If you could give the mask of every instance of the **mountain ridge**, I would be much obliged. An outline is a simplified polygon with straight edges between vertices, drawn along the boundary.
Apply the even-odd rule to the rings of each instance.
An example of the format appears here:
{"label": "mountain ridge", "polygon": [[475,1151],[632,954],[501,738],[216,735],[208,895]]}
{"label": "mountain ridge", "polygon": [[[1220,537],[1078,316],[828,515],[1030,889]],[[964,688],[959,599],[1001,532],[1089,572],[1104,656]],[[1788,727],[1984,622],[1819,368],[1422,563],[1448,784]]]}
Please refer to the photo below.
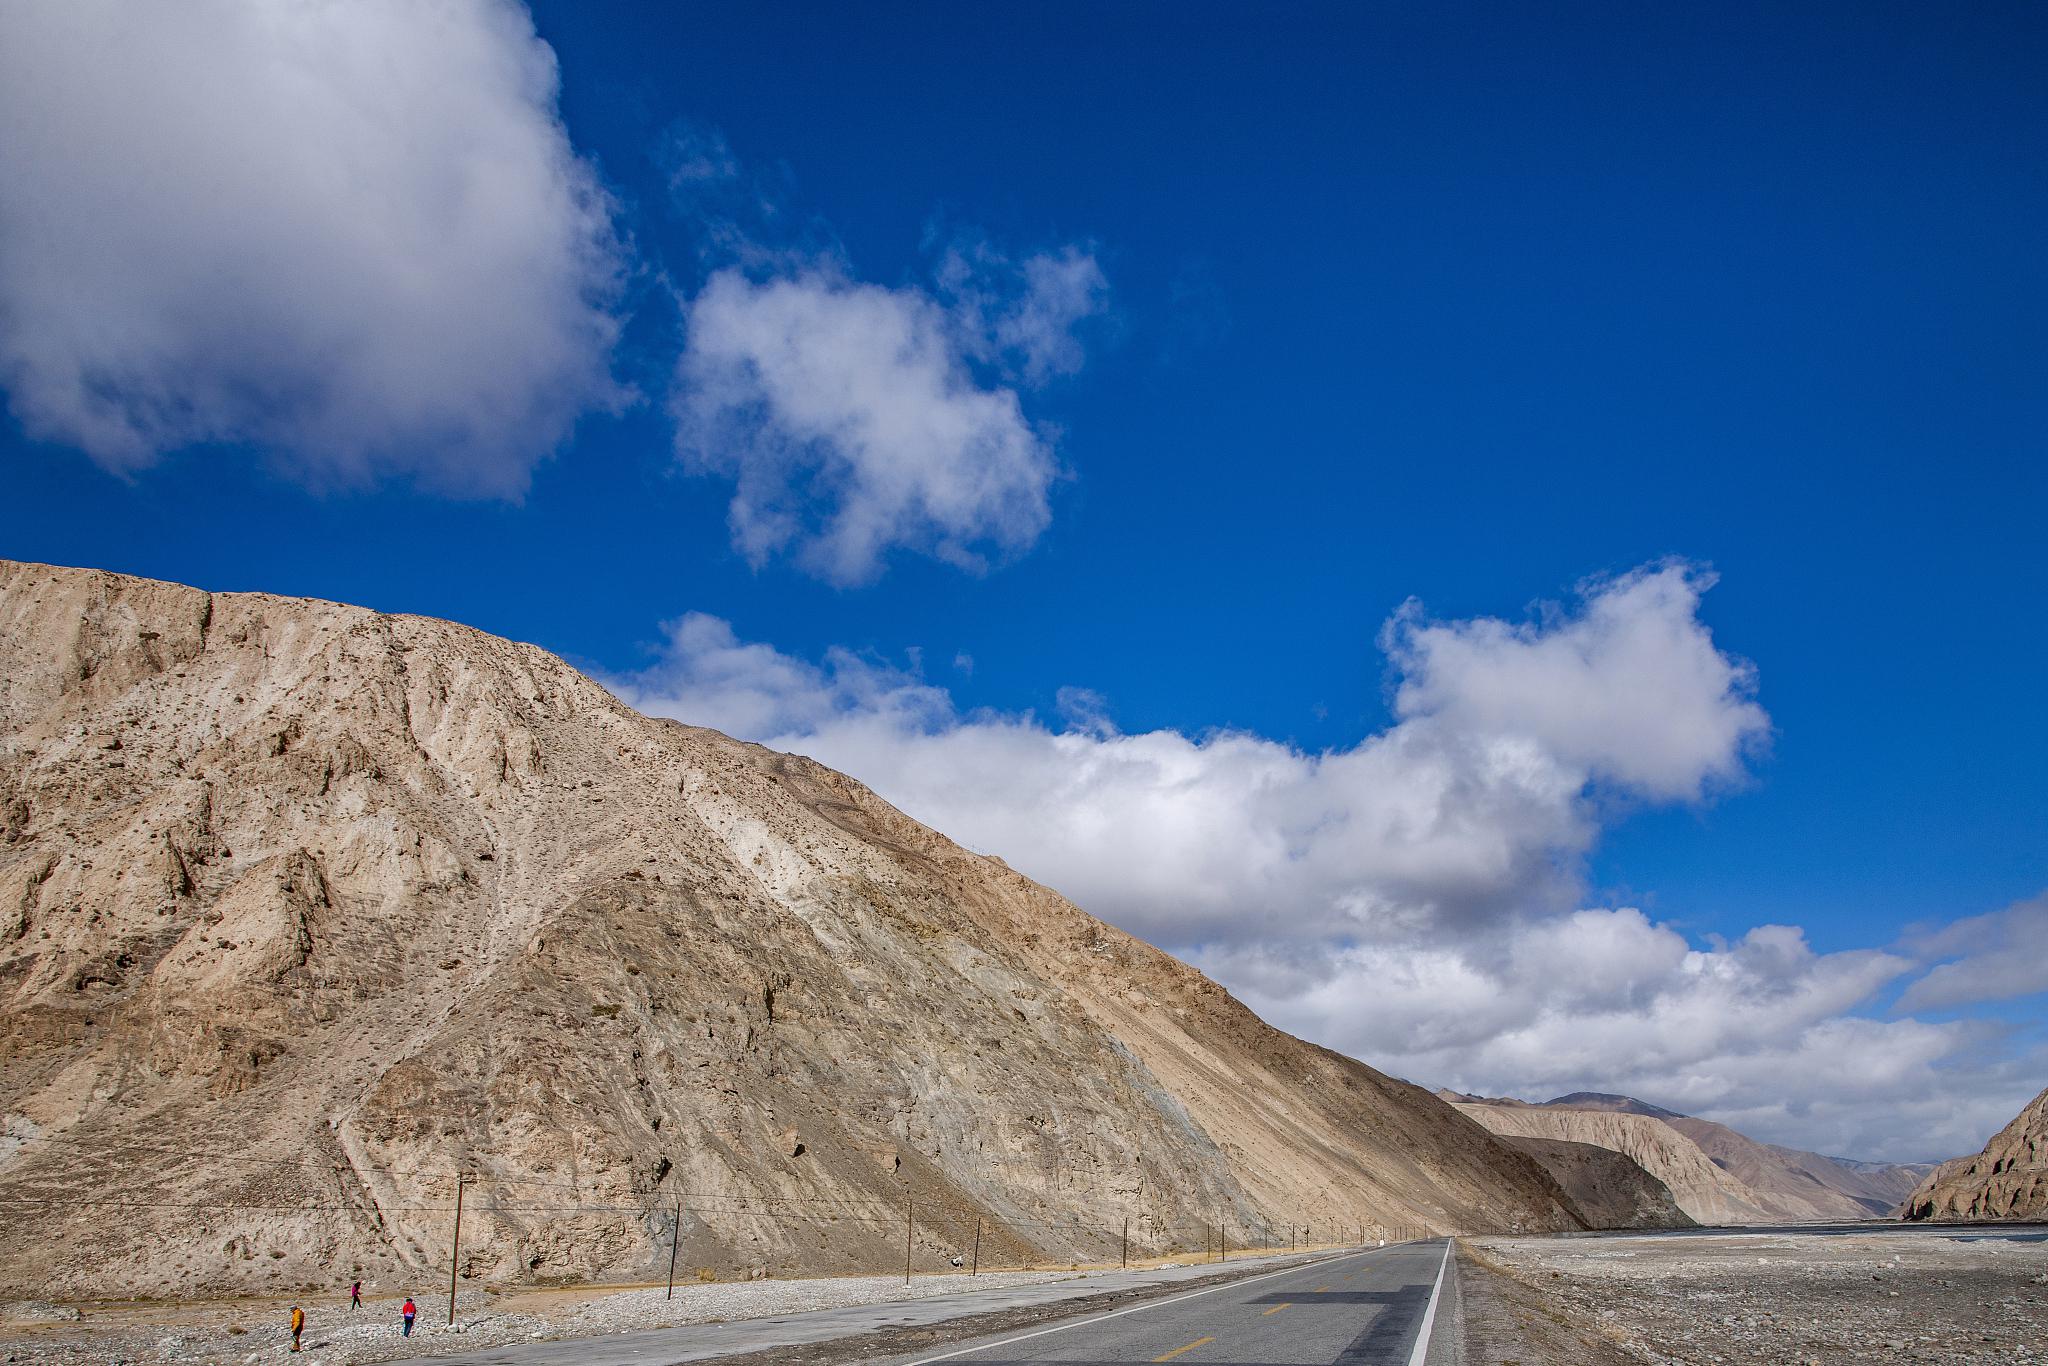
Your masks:
{"label": "mountain ridge", "polygon": [[678,1242],[682,1263],[716,1275],[860,1270],[903,1257],[934,1265],[978,1238],[986,1256],[1064,1260],[1113,1255],[1126,1218],[1135,1248],[1197,1247],[1210,1235],[1287,1243],[1290,1228],[1572,1230],[1586,1222],[1541,1165],[1415,1086],[1271,1029],[1211,980],[1000,864],[957,846],[821,764],[637,713],[553,655],[453,623],[257,593],[219,593],[94,571],[0,561],[0,1197],[34,1213],[0,1224],[0,1288],[27,1293],[253,1291],[446,1266],[451,1204],[466,1189],[461,1275],[526,1281],[646,1277]]}
{"label": "mountain ridge", "polygon": [[1477,1107],[1494,1107],[1499,1111],[1630,1115],[1666,1126],[1723,1173],[1723,1178],[1703,1178],[1684,1151],[1660,1155],[1670,1168],[1660,1170],[1657,1156],[1643,1163],[1670,1186],[1689,1215],[1704,1222],[1759,1222],[1858,1219],[1894,1216],[1927,1171],[1917,1164],[1853,1164],[1819,1154],[1759,1142],[1726,1125],[1675,1112],[1629,1096],[1598,1092],[1576,1092],[1538,1103],[1439,1090],[1438,1094],[1501,1132],[1530,1133],[1542,1131],[1561,1138],[1576,1129],[1581,1141],[1609,1141],[1641,1159],[1660,1152],[1655,1141],[1621,1127],[1611,1130],[1592,1129],[1568,1120],[1540,1121],[1525,1117],[1497,1123]]}

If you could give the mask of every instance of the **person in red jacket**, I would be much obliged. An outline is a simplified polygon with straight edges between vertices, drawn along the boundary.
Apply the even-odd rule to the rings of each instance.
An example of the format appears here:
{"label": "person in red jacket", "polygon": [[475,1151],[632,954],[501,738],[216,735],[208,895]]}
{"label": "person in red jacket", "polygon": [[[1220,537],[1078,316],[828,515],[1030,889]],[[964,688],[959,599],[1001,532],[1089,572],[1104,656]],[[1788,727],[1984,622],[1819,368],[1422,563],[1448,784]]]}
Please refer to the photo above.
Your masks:
{"label": "person in red jacket", "polygon": [[417,1309],[412,1299],[409,1295],[405,1300],[401,1308],[404,1336],[409,1337],[413,1330]]}
{"label": "person in red jacket", "polygon": [[350,1290],[351,1298],[351,1310],[359,1308],[361,1303],[361,1283],[359,1279],[352,1283]]}

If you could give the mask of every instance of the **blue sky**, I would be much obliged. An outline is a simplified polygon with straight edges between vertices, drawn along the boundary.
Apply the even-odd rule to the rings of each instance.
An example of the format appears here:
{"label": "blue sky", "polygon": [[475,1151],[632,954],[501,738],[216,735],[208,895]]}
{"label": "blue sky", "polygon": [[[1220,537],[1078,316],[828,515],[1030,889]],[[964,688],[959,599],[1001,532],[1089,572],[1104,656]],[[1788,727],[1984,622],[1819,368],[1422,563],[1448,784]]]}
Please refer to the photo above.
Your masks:
{"label": "blue sky", "polygon": [[[460,4],[430,33],[399,6],[352,20],[424,52],[417,81],[336,57],[323,75],[423,138],[298,104],[267,122],[260,38],[52,27],[42,58],[84,90],[16,89],[0,207],[0,464],[9,487],[6,555],[442,615],[559,650],[650,706],[815,748],[942,828],[1002,853],[1020,815],[953,813],[932,752],[833,727],[904,703],[891,732],[1111,736],[1254,736],[1304,763],[1402,732],[1395,686],[1451,668],[1424,646],[1406,669],[1383,649],[1382,626],[1413,597],[1427,621],[1566,631],[1633,570],[1683,563],[1682,638],[1755,675],[1712,675],[1709,702],[1750,699],[1767,717],[1653,792],[1593,755],[1564,827],[1527,838],[1564,877],[1404,945],[1473,964],[1586,908],[1635,908],[1700,952],[1766,925],[1799,926],[1817,959],[1888,949],[1904,966],[1787,1030],[1879,1029],[1856,1054],[1743,1045],[1622,1076],[1612,1053],[1530,1077],[1504,1038],[1612,1004],[1534,1000],[1484,1038],[1415,1047],[1428,1022],[1289,1011],[1376,930],[1326,927],[1256,964],[1221,921],[1175,921],[1050,848],[1022,866],[1203,964],[1280,1021],[1435,1083],[1664,1088],[1650,1099],[1737,1118],[1770,1137],[1926,1157],[1975,1143],[2045,1082],[2042,978],[1992,999],[1892,1008],[1930,962],[2032,943],[2048,878],[2048,611],[2044,562],[2048,20],[2036,6],[1291,8],[533,5]],[[814,548],[849,500],[804,454],[794,390],[754,389],[771,314],[799,332],[928,323],[955,401],[976,397],[1016,501],[939,531],[883,509],[880,549],[832,567]],[[1872,1090],[1819,1113],[1761,1078],[1786,1064],[1858,1067],[1906,1053],[1978,1100],[1952,1131],[1880,1113]],[[756,712],[710,686],[704,661],[774,658],[828,699],[816,715],[749,675]],[[124,76],[122,44],[136,62],[206,73],[247,102],[208,110]],[[351,205],[333,181],[365,185],[379,250],[418,270],[355,281]],[[534,166],[492,189],[527,237],[440,206],[486,166]],[[285,168],[244,186],[210,172],[209,129],[274,126],[233,162]],[[2017,915],[1916,958],[1908,931],[2019,906]],[[791,359],[791,386],[862,372],[853,346]],[[1063,311],[1032,283],[1031,262],[1087,264]],[[748,476],[772,485],[749,556],[732,505]],[[727,623],[744,656],[668,633],[689,612]],[[104,162],[105,194],[64,207],[80,166]],[[934,446],[929,467],[954,481],[981,457]],[[455,316],[481,348],[417,343]],[[1622,677],[1624,706],[1655,699],[1656,673]],[[1316,918],[1280,894],[1259,914]]]}

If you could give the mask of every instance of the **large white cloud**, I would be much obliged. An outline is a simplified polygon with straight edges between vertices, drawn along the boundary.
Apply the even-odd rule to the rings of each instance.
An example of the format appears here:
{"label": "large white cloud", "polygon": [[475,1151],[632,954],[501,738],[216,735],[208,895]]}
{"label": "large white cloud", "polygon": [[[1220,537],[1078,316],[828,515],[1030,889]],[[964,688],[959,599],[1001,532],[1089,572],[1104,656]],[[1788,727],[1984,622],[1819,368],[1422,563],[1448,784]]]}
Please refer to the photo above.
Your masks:
{"label": "large white cloud", "polygon": [[[734,639],[725,624],[697,616],[678,623],[661,664],[621,685],[640,706],[803,751],[863,778],[892,801],[973,847],[995,851],[1103,916],[1160,942],[1183,945],[1248,936],[1384,935],[1403,925],[1481,920],[1527,909],[1566,909],[1577,893],[1578,858],[1596,836],[1594,791],[1690,790],[1709,777],[1730,774],[1767,723],[1749,693],[1748,673],[1718,654],[1694,610],[1708,578],[1686,566],[1667,564],[1595,586],[1578,612],[1532,632],[1493,623],[1431,624],[1410,608],[1388,630],[1404,675],[1398,724],[1348,750],[1315,754],[1243,732],[1118,734],[1096,719],[1058,730],[1031,716],[956,715],[948,695],[912,676],[835,652],[819,668]],[[1634,696],[1658,699],[1693,736],[1664,746],[1650,766],[1628,745],[1597,743],[1603,721]],[[1539,676],[1562,649],[1588,685],[1576,697],[1561,687],[1534,718],[1471,705],[1469,697],[1501,695],[1518,677]]]}
{"label": "large white cloud", "polygon": [[174,5],[65,0],[0,6],[0,377],[13,410],[31,435],[79,446],[107,468],[133,471],[171,449],[204,442],[253,443],[298,479],[328,487],[397,473],[449,491],[515,496],[584,410],[616,401],[607,365],[618,322],[607,306],[623,264],[605,192],[571,147],[556,112],[557,65],[523,7],[506,0],[204,0]]}
{"label": "large white cloud", "polygon": [[1050,521],[1049,491],[1059,469],[1048,435],[1025,414],[1020,390],[1078,367],[1082,356],[1072,328],[1103,305],[1104,280],[1091,254],[1072,248],[1012,262],[992,252],[949,255],[934,288],[877,286],[852,280],[842,264],[827,259],[755,278],[737,265],[716,271],[686,307],[687,337],[674,402],[678,451],[687,470],[731,478],[737,487],[728,514],[735,544],[754,564],[791,551],[806,569],[834,583],[856,584],[877,576],[888,553],[899,546],[971,569],[1031,545]]}
{"label": "large white cloud", "polygon": [[1858,1015],[1916,964],[1912,957],[1878,950],[1816,954],[1796,927],[1758,926],[1736,942],[1699,945],[1631,908],[1582,908],[1581,860],[1621,798],[1685,801],[1742,775],[1744,753],[1767,737],[1750,667],[1717,649],[1697,612],[1710,575],[1670,563],[1588,585],[1578,604],[1544,608],[1535,623],[1433,622],[1411,604],[1381,636],[1399,673],[1395,724],[1348,750],[1313,754],[1244,732],[1119,734],[1092,696],[1062,696],[1063,726],[1028,715],[959,712],[948,693],[909,671],[834,650],[816,665],[738,638],[726,622],[697,614],[674,623],[658,664],[612,685],[638,707],[809,754],[861,778],[908,812],[1062,890],[1086,908],[1198,963],[1283,1027],[1429,1083],[1538,1097],[1579,1089],[1620,1090],[1735,1123],[1772,1140],[1858,1156],[1911,1159],[1971,1150],[2038,1088],[2038,1076],[2002,1055],[1978,1026]]}
{"label": "large white cloud", "polygon": [[1710,574],[1668,571],[1635,574],[1592,593],[1582,614],[1566,620],[1517,625],[1494,619],[1446,623],[1427,623],[1412,604],[1396,617],[1382,639],[1404,676],[1395,701],[1400,716],[1429,716],[1460,732],[1527,739],[1561,760],[1655,799],[1696,798],[1704,783],[1736,777],[1745,749],[1767,732],[1762,709],[1749,700],[1753,670],[1717,648],[1696,617],[1699,595],[1713,584]]}

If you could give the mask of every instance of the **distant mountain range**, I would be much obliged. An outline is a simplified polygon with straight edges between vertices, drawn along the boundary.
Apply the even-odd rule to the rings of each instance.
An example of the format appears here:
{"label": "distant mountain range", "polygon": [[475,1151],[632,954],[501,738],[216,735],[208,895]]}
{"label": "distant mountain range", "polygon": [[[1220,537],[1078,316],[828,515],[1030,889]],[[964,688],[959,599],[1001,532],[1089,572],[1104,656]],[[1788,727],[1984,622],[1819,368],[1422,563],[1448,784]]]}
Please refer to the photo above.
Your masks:
{"label": "distant mountain range", "polygon": [[1725,1125],[1671,1111],[1628,1096],[1580,1091],[1539,1103],[1442,1091],[1437,1094],[1499,1135],[1592,1143],[1627,1154],[1668,1187],[1681,1210],[1701,1223],[1730,1224],[1850,1220],[1894,1216],[1933,1168],[1931,1164],[1890,1164],[1848,1161],[1756,1141]]}

